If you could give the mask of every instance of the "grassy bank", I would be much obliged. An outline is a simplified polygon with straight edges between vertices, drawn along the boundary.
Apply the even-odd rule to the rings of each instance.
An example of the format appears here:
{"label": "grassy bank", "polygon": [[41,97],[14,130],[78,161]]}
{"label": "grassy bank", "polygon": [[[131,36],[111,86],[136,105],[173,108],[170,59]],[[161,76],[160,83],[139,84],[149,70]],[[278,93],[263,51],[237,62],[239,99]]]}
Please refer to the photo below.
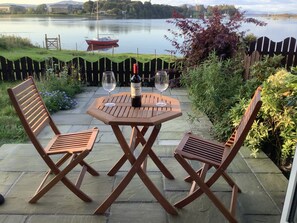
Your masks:
{"label": "grassy bank", "polygon": [[157,57],[161,59],[169,62],[177,58],[169,55],[163,55],[143,54],[139,55],[131,53],[116,54],[106,53],[91,52],[71,50],[49,50],[41,48],[25,47],[20,48],[16,48],[9,50],[0,50],[0,55],[10,60],[16,60],[22,57],[29,57],[33,59],[33,60],[42,61],[47,58],[55,57],[62,61],[68,61],[76,57],[81,57],[91,62],[97,61],[99,58],[106,57],[110,59],[115,62],[120,62],[128,58],[135,58],[140,61],[143,62],[151,60]]}
{"label": "grassy bank", "polygon": [[143,62],[151,60],[157,57],[161,59],[169,62],[177,58],[176,57],[169,55],[140,54],[133,53],[129,53],[115,54],[103,52],[94,52],[71,50],[48,50],[44,48],[40,48],[35,46],[31,43],[29,39],[25,39],[13,36],[8,36],[0,35],[0,55],[8,59],[13,61],[18,59],[22,57],[29,57],[33,59],[33,60],[42,61],[48,58],[55,57],[62,61],[68,61],[76,57],[81,57],[91,62],[97,61],[99,58],[106,57],[110,59],[115,62],[120,62],[128,58],[135,58],[140,61]]}

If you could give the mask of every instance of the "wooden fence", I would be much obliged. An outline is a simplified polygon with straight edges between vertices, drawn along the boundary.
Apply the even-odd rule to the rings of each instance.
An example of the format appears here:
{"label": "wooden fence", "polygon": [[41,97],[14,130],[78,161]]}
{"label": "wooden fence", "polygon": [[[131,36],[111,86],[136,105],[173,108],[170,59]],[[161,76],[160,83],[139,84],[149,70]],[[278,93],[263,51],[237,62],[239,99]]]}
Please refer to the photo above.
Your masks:
{"label": "wooden fence", "polygon": [[[120,86],[129,86],[133,63],[139,62],[139,72],[142,77],[144,87],[145,86],[154,86],[154,76],[157,70],[163,69],[168,71],[172,85],[178,85],[181,73],[178,71],[178,67],[182,66],[179,61],[173,62],[167,62],[157,58],[147,62],[142,62],[138,61],[134,58],[130,58],[118,63],[106,58],[102,58],[95,62],[91,62],[79,57],[75,58],[70,61],[66,62],[54,58],[44,61],[35,61],[28,57],[24,57],[14,61],[12,61],[0,56],[0,81],[10,81],[23,80],[29,76],[33,76],[38,79],[39,79],[46,75],[48,70],[52,69],[57,73],[66,68],[69,75],[75,76],[85,83],[91,86],[96,86],[100,85],[103,71],[108,70],[113,70],[116,75],[117,81]],[[288,69],[292,66],[297,66],[297,46],[296,39],[292,37],[289,37],[280,42],[275,42],[266,37],[262,37],[250,44],[247,50],[247,54],[244,59],[244,65],[245,69],[244,78],[249,79],[250,67],[256,62],[260,60],[265,55],[271,56],[276,55],[281,55],[284,57],[282,61],[282,66]]]}
{"label": "wooden fence", "polygon": [[248,49],[248,54],[251,55],[254,51],[258,51],[259,52],[261,56],[266,55],[272,56],[275,55],[281,55],[284,57],[282,61],[282,66],[288,69],[292,66],[297,66],[297,48],[296,39],[292,37],[289,37],[279,42],[275,42],[271,40],[267,37],[261,37],[256,40],[256,41],[251,43]]}
{"label": "wooden fence", "polygon": [[251,67],[257,62],[261,60],[262,57],[258,51],[256,51],[252,52],[249,56],[249,54],[246,54],[244,57],[244,77],[242,77],[246,80],[250,79],[251,78],[250,71]]}
{"label": "wooden fence", "polygon": [[282,61],[281,62],[281,66],[289,70],[293,66],[297,66],[297,46],[296,39],[292,37],[289,37],[279,42],[275,42],[271,40],[267,37],[261,37],[256,40],[256,41],[251,43],[247,50],[247,53],[244,58],[244,78],[249,80],[250,76],[250,70],[251,66],[255,64],[256,62],[261,60],[264,56],[268,55],[267,56],[271,57],[275,55],[282,55],[283,57]]}
{"label": "wooden fence", "polygon": [[154,86],[154,76],[157,70],[167,70],[172,81],[172,84],[180,78],[180,73],[177,68],[180,62],[167,62],[158,58],[152,60],[147,62],[139,62],[134,58],[130,58],[118,63],[106,58],[102,58],[95,62],[91,62],[79,57],[66,62],[53,58],[43,61],[35,61],[28,57],[24,57],[14,61],[12,61],[0,56],[0,81],[10,81],[23,80],[29,76],[32,76],[37,79],[40,79],[46,75],[51,68],[55,73],[59,73],[62,69],[67,69],[68,74],[72,75],[80,80],[90,86],[97,86],[101,84],[102,73],[106,70],[111,70],[115,73],[117,81],[120,86],[130,86],[130,78],[132,74],[132,64],[138,62],[139,74],[142,76],[143,86]]}

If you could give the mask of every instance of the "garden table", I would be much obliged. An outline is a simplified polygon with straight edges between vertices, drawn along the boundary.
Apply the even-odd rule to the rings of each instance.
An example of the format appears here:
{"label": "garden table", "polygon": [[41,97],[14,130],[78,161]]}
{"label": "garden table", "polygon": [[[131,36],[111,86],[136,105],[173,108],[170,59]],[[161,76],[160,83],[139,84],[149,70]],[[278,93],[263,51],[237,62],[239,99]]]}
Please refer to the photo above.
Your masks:
{"label": "garden table", "polygon": [[[132,107],[130,93],[125,92],[123,93],[115,94],[110,97],[101,97],[96,99],[87,110],[87,113],[108,125],[110,125],[124,153],[124,154],[120,159],[108,173],[109,176],[113,176],[127,160],[131,163],[131,168],[122,180],[102,204],[95,210],[95,214],[102,214],[106,211],[122,192],[132,179],[136,172],[148,189],[156,199],[164,208],[169,213],[174,215],[178,213],[176,210],[166,199],[153,183],[146,173],[146,159],[149,156],[167,179],[174,179],[173,175],[168,170],[157,156],[152,149],[152,147],[157,137],[163,122],[173,119],[182,115],[179,100],[166,96],[162,96],[162,100],[168,104],[162,108],[155,105],[160,99],[160,95],[155,93],[142,93],[142,107],[138,108]],[[129,143],[126,141],[120,128],[120,125],[131,126],[131,135]],[[140,143],[143,147],[138,157],[135,157],[133,152]],[[113,102],[117,105],[113,107],[106,107],[105,102]],[[152,130],[149,136],[145,139],[145,135],[152,126]]]}

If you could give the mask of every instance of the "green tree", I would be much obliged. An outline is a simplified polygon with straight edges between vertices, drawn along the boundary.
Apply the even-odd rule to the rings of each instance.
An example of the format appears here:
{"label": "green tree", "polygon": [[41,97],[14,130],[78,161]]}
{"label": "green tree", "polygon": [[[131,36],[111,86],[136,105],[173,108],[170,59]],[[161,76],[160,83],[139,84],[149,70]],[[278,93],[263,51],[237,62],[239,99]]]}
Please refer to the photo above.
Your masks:
{"label": "green tree", "polygon": [[196,16],[195,17],[205,16],[204,15],[206,11],[206,7],[205,9],[204,5],[196,5]]}
{"label": "green tree", "polygon": [[45,4],[40,4],[42,5],[38,5],[36,8],[35,13],[38,14],[46,14],[48,11],[47,5]]}
{"label": "green tree", "polygon": [[22,14],[26,13],[26,8],[22,6],[14,5],[16,6],[11,7],[11,14]]}
{"label": "green tree", "polygon": [[94,2],[89,0],[90,1],[88,1],[83,4],[83,8],[85,12],[91,14],[93,11],[94,6]]}
{"label": "green tree", "polygon": [[36,14],[36,10],[33,8],[28,8],[26,13],[29,14]]}

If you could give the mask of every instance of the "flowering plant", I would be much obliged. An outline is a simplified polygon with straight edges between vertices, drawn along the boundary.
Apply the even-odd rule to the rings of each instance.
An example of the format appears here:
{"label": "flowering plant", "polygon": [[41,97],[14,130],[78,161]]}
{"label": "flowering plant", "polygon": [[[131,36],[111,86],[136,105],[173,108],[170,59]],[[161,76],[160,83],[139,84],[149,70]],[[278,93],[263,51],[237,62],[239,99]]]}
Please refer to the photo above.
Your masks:
{"label": "flowering plant", "polygon": [[55,91],[49,92],[48,91],[44,92],[40,92],[41,95],[50,113],[52,113],[56,112],[60,110],[66,110],[74,108],[77,104],[77,101],[68,96],[64,91],[56,90]]}

